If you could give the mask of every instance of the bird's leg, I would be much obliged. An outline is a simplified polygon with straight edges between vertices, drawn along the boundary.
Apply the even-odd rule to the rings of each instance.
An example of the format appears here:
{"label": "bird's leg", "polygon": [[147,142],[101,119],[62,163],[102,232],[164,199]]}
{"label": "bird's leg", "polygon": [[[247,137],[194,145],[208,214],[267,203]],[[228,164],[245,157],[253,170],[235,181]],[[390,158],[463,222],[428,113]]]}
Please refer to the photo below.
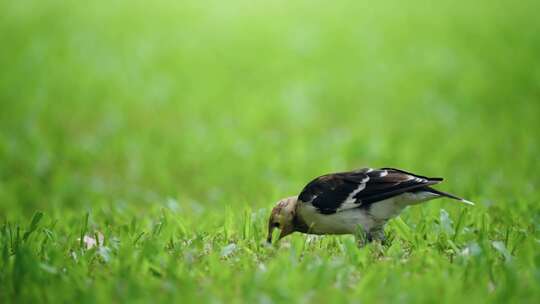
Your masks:
{"label": "bird's leg", "polygon": [[384,231],[384,227],[382,226],[378,227],[375,227],[370,230],[369,231],[367,234],[367,238],[369,242],[374,242],[372,241],[379,242],[383,245],[385,245],[387,240]]}
{"label": "bird's leg", "polygon": [[369,239],[369,235],[366,231],[362,226],[358,225],[356,228],[355,234],[354,234],[357,244],[358,247],[361,248],[365,247],[370,240]]}

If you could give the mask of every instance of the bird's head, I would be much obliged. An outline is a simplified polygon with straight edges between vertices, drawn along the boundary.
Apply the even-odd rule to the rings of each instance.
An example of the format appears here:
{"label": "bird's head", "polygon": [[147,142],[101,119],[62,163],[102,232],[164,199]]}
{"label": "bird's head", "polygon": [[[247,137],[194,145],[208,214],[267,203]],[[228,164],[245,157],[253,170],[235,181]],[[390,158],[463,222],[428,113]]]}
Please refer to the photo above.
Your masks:
{"label": "bird's head", "polygon": [[277,202],[276,206],[272,210],[269,220],[268,225],[268,231],[267,242],[272,244],[272,231],[276,228],[281,230],[279,237],[280,239],[294,232],[294,225],[293,223],[296,211],[297,195],[292,197],[284,198]]}

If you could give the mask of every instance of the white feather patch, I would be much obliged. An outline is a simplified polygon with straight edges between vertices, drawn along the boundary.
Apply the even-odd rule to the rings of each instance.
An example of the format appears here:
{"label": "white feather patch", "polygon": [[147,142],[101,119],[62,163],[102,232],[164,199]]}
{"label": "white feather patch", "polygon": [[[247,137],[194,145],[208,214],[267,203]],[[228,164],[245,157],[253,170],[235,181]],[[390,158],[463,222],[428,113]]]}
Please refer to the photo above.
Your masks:
{"label": "white feather patch", "polygon": [[476,204],[473,202],[465,199],[461,199],[461,203],[462,202],[469,205],[473,206]]}
{"label": "white feather patch", "polygon": [[307,202],[304,203],[311,204],[312,204],[314,200],[319,196],[315,195],[311,198],[312,199]]}
{"label": "white feather patch", "polygon": [[358,207],[358,204],[356,204],[357,199],[353,197],[360,192],[365,189],[367,181],[369,181],[369,177],[365,177],[361,182],[355,190],[351,192],[341,205],[336,211],[339,212],[344,210]]}

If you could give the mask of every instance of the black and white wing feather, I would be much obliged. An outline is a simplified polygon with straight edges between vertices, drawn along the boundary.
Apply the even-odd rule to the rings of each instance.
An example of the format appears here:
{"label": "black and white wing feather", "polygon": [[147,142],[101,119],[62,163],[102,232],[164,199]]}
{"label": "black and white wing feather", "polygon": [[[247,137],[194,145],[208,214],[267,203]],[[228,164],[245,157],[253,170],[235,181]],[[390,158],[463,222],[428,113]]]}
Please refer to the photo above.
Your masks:
{"label": "black and white wing feather", "polygon": [[353,208],[366,207],[373,203],[399,195],[403,193],[420,189],[440,182],[443,178],[430,178],[414,174],[401,170],[390,168],[375,169],[365,168],[354,171],[330,174],[321,176],[308,183],[299,195],[299,201],[313,205],[321,213],[326,214],[330,214]]}

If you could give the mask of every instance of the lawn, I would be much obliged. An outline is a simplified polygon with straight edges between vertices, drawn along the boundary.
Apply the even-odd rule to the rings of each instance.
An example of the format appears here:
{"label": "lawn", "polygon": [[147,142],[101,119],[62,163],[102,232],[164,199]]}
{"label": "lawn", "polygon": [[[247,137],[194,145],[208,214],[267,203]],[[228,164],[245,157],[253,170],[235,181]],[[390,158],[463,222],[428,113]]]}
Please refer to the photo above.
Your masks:
{"label": "lawn", "polygon": [[[143,303],[150,302],[251,303],[482,303],[540,303],[540,1],[531,1],[364,1],[106,1],[1,1],[0,11],[0,303]],[[297,194],[308,181],[323,173],[366,167],[397,167],[425,175],[446,177],[438,188],[477,202],[473,208],[445,198],[409,208],[385,227],[390,243],[358,249],[350,236],[307,237],[297,233],[270,247],[263,245],[270,208],[280,198]]]}

